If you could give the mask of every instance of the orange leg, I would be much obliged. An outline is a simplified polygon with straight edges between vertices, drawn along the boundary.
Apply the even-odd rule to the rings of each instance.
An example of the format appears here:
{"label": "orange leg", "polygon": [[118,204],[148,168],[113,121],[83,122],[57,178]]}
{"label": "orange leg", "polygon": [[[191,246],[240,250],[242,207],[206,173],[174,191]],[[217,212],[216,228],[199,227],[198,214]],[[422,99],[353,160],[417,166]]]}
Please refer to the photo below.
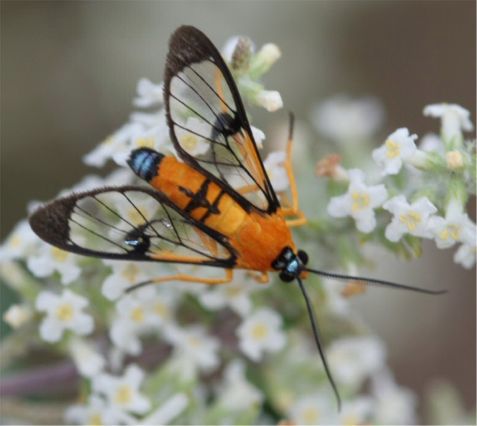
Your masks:
{"label": "orange leg", "polygon": [[284,208],[280,210],[281,217],[294,216],[293,219],[286,220],[286,222],[289,227],[300,226],[306,223],[307,219],[304,213],[299,208],[299,199],[295,176],[293,171],[292,160],[293,133],[294,119],[292,113],[290,116],[290,126],[289,135],[286,148],[286,157],[284,166],[288,176],[290,186],[290,190],[292,198],[291,203],[291,207]]}
{"label": "orange leg", "polygon": [[253,271],[249,271],[249,275],[251,275],[254,280],[259,283],[263,284],[268,283],[270,279],[269,277],[269,273],[267,272],[266,271],[257,273]]}
{"label": "orange leg", "polygon": [[170,281],[182,281],[186,282],[206,284],[211,285],[215,285],[226,284],[231,282],[233,278],[233,269],[226,269],[226,276],[219,278],[203,278],[185,274],[178,274],[155,278],[150,280],[150,282],[155,284]]}
{"label": "orange leg", "polygon": [[126,291],[128,293],[144,286],[152,284],[159,284],[172,281],[178,281],[211,285],[217,285],[226,284],[230,283],[233,279],[233,269],[226,269],[226,273],[224,277],[218,278],[205,278],[181,273],[177,274],[154,278],[144,282],[129,287]]}

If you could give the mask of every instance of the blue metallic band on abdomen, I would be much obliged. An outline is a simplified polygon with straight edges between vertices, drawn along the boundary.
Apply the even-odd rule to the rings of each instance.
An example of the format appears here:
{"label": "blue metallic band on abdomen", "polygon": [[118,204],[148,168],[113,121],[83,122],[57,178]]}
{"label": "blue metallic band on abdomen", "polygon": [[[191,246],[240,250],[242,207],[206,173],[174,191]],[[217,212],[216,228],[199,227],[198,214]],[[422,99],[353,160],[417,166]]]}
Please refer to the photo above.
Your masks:
{"label": "blue metallic band on abdomen", "polygon": [[132,151],[129,158],[127,162],[136,175],[145,180],[150,181],[153,177],[157,175],[157,168],[164,155],[158,152],[148,148],[140,148]]}

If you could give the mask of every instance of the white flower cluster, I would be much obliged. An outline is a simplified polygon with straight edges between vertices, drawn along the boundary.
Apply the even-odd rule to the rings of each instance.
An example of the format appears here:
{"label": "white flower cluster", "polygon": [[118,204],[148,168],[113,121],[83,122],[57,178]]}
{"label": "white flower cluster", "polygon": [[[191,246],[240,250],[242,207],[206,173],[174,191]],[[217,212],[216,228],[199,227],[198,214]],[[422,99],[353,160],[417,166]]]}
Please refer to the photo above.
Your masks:
{"label": "white flower cluster", "polygon": [[[464,189],[468,182],[467,169],[474,167],[469,150],[472,144],[464,141],[462,131],[467,131],[473,128],[469,118],[469,112],[458,105],[437,104],[427,106],[424,110],[425,114],[442,119],[442,138],[432,137],[433,145],[430,150],[429,137],[422,141],[420,149],[416,145],[417,136],[410,133],[408,129],[401,128],[390,134],[382,145],[372,152],[372,157],[381,173],[381,177],[375,185],[367,185],[365,172],[358,169],[347,170],[348,189],[345,194],[331,198],[327,210],[330,216],[339,218],[349,216],[353,218],[359,231],[368,234],[385,225],[384,235],[392,243],[398,242],[406,235],[434,240],[438,248],[448,248],[461,243],[454,257],[455,261],[466,268],[470,268],[475,264],[476,252],[476,225],[465,212],[468,195]],[[406,181],[406,187],[397,187],[391,177],[401,173]],[[422,191],[423,182],[430,187]],[[389,220],[383,210],[392,214]],[[433,179],[435,182],[426,183],[426,178]],[[441,174],[441,180],[436,179],[437,174]],[[379,211],[380,221],[375,217]],[[406,175],[402,166],[406,166]],[[334,175],[328,171],[329,177]]]}

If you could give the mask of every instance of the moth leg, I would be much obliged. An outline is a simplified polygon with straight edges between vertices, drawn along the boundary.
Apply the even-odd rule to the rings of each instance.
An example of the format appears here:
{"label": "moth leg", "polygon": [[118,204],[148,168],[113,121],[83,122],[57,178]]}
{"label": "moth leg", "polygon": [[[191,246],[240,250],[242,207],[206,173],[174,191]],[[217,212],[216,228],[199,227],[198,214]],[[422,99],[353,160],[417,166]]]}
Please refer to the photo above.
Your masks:
{"label": "moth leg", "polygon": [[293,135],[294,123],[294,117],[290,113],[289,134],[286,149],[286,157],[284,165],[289,180],[291,196],[291,206],[280,210],[281,217],[294,216],[294,218],[286,221],[287,225],[291,227],[304,225],[308,221],[305,215],[299,208],[299,199],[295,176],[293,171],[292,158]]}
{"label": "moth leg", "polygon": [[257,282],[261,284],[265,284],[269,282],[270,278],[269,279],[269,274],[267,271],[256,273],[253,271],[249,271],[249,275]]}
{"label": "moth leg", "polygon": [[295,213],[294,214],[295,218],[285,220],[286,223],[288,227],[294,227],[301,226],[307,223],[308,220],[304,213],[305,212],[299,211]]}
{"label": "moth leg", "polygon": [[126,292],[128,293],[133,291],[144,286],[152,284],[159,284],[172,281],[181,281],[185,282],[212,285],[217,285],[226,284],[230,283],[233,279],[233,269],[226,269],[226,273],[224,277],[215,278],[211,278],[199,277],[191,275],[178,273],[180,274],[169,275],[161,277],[157,277],[137,284],[127,288]]}
{"label": "moth leg", "polygon": [[159,277],[149,280],[152,283],[156,284],[165,282],[170,281],[182,281],[186,282],[206,284],[211,285],[215,285],[226,284],[231,282],[233,278],[233,269],[226,269],[226,273],[224,277],[212,278],[199,277],[191,275],[185,274],[177,274]]}

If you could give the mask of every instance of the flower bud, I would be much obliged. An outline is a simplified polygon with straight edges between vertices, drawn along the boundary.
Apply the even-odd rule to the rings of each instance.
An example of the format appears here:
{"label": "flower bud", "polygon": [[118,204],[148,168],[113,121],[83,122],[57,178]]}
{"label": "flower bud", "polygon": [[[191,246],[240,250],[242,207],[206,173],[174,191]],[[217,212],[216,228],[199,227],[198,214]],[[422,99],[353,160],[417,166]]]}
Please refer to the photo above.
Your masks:
{"label": "flower bud", "polygon": [[30,320],[32,316],[32,312],[30,308],[24,305],[17,304],[9,307],[9,309],[5,312],[3,316],[3,320],[10,326],[15,329],[16,329],[22,326]]}
{"label": "flower bud", "polygon": [[256,103],[261,106],[265,108],[267,111],[272,112],[282,108],[283,102],[280,93],[277,91],[271,91],[263,90],[257,94],[255,98]]}
{"label": "flower bud", "polygon": [[464,165],[464,160],[463,156],[460,151],[455,150],[454,151],[450,151],[446,153],[446,158],[447,168],[451,170],[457,170],[463,167]]}

